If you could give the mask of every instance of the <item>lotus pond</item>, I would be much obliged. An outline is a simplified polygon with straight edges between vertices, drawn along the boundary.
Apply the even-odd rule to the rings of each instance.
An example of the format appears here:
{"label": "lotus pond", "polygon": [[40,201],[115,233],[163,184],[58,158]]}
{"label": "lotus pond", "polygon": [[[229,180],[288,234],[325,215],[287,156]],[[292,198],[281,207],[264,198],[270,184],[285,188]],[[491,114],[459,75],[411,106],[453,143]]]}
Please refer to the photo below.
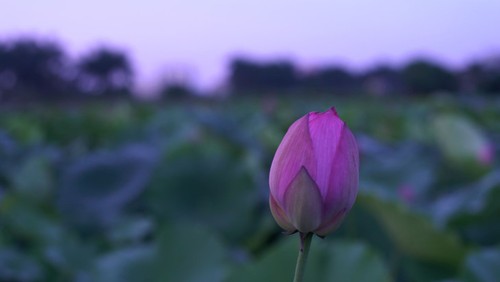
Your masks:
{"label": "lotus pond", "polygon": [[324,239],[314,238],[306,273],[306,281],[364,282],[369,281],[500,281],[500,100],[491,98],[457,99],[439,95],[433,98],[418,99],[256,98],[152,104],[121,102],[57,106],[5,107],[0,109],[0,281],[145,281],[262,282],[291,281],[298,248],[298,236],[285,236],[272,218],[268,205],[268,172],[273,155],[288,126],[295,120],[309,111],[323,111],[334,105],[356,136],[360,150],[360,189],[356,203],[339,230]]}

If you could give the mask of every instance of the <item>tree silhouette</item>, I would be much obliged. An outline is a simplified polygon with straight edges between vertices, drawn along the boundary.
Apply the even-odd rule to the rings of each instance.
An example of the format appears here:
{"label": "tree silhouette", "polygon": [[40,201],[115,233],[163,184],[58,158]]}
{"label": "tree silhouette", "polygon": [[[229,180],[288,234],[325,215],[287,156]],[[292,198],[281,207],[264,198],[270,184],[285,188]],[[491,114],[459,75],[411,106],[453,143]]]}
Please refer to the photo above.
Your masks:
{"label": "tree silhouette", "polygon": [[66,89],[67,83],[66,71],[67,63],[66,57],[64,51],[58,44],[48,41],[36,41],[32,39],[19,39],[11,42],[4,43],[0,43],[0,90],[6,91],[16,89],[16,91],[11,91],[9,99],[19,100],[28,99],[50,99],[60,97]]}
{"label": "tree silhouette", "polygon": [[394,94],[400,92],[402,89],[402,81],[401,74],[399,70],[386,65],[379,65],[372,68],[365,72],[362,76],[363,84],[366,91],[371,94],[379,95]]}
{"label": "tree silhouette", "polygon": [[133,83],[133,72],[131,64],[127,56],[122,52],[106,48],[100,48],[92,51],[88,54],[82,57],[77,64],[77,67],[79,71],[79,84],[82,91],[100,94],[129,94]]}
{"label": "tree silhouette", "polygon": [[473,62],[469,64],[463,73],[463,79],[467,85],[468,90],[477,91],[485,93],[491,93],[500,94],[500,56],[496,56],[485,60]]}
{"label": "tree silhouette", "polygon": [[286,90],[296,86],[297,80],[297,76],[295,68],[292,63],[285,61],[278,61],[267,63],[256,63],[245,59],[237,58],[232,61],[230,67],[230,84],[233,90],[237,92],[260,91],[269,92],[267,91]]}
{"label": "tree silhouette", "polygon": [[453,72],[438,64],[427,60],[419,59],[408,64],[402,71],[402,76],[404,84],[409,92],[415,94],[430,94],[436,91],[454,91],[458,90],[458,81]]}
{"label": "tree silhouette", "polygon": [[343,94],[357,90],[358,86],[357,79],[355,75],[354,75],[344,68],[339,66],[332,66],[319,69],[304,75],[302,82],[303,87],[309,90],[324,92],[332,92],[338,94]]}
{"label": "tree silhouette", "polygon": [[189,85],[180,83],[166,83],[160,90],[160,96],[164,99],[168,99],[177,100],[192,97],[195,95],[195,92]]}

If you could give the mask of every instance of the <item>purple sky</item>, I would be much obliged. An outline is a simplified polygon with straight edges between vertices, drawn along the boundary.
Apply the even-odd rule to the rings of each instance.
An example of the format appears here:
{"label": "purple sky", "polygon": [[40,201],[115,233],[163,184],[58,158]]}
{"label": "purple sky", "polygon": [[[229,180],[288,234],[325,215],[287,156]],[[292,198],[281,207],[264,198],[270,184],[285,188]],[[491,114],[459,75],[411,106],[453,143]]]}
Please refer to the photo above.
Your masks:
{"label": "purple sky", "polygon": [[65,44],[71,55],[76,56],[92,47],[103,45],[118,47],[130,53],[136,68],[140,87],[150,86],[164,74],[171,74],[173,70],[189,73],[197,85],[212,86],[223,80],[229,55],[245,54],[264,59],[278,57],[292,59],[303,67],[330,62],[342,63],[353,68],[362,68],[378,62],[401,64],[411,57],[423,55],[438,59],[453,66],[459,66],[470,59],[500,52],[500,1],[490,0],[422,0],[418,1],[384,0],[380,1],[368,0],[276,0],[268,1],[200,0],[196,1],[184,0],[88,0],[84,1],[50,0],[39,1],[27,0],[0,0],[0,39],[26,35],[54,38]]}

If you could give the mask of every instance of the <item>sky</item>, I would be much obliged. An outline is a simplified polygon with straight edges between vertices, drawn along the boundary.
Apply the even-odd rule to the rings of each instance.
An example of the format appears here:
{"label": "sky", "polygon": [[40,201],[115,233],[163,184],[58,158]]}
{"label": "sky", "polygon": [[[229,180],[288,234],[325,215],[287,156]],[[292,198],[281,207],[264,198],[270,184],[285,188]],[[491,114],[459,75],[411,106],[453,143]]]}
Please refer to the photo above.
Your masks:
{"label": "sky", "polygon": [[134,65],[140,89],[149,89],[164,76],[187,76],[196,86],[207,88],[218,86],[225,79],[230,58],[241,54],[258,60],[289,59],[304,69],[330,63],[338,63],[356,70],[380,63],[400,65],[415,57],[428,57],[454,67],[460,67],[472,59],[500,53],[500,0],[427,0],[413,1],[391,0],[258,0],[248,1],[226,0],[88,0],[84,1],[68,0],[0,0],[0,40],[26,36],[54,39],[63,44],[71,56],[76,57],[97,46],[109,46],[128,52]]}

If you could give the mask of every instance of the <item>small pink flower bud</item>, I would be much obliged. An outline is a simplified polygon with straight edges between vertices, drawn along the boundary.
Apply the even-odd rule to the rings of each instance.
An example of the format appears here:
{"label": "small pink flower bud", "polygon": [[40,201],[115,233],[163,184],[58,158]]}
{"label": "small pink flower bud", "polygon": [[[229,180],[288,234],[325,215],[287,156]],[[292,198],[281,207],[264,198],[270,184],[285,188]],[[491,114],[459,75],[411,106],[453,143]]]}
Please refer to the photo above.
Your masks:
{"label": "small pink flower bud", "polygon": [[410,204],[414,202],[416,197],[415,192],[415,191],[412,185],[406,184],[402,184],[404,185],[399,186],[397,190],[399,196],[403,201],[405,203]]}
{"label": "small pink flower bud", "polygon": [[269,183],[270,187],[270,205],[273,216],[278,224],[288,232],[314,233],[320,236],[325,236],[337,228],[354,203],[357,194],[359,173],[359,153],[356,141],[351,131],[338,116],[333,107],[329,111],[322,113],[315,112],[307,114],[292,124],[283,139],[276,152],[271,166]]}
{"label": "small pink flower bud", "polygon": [[484,166],[489,166],[493,163],[495,155],[494,149],[492,145],[488,143],[484,143],[486,144],[482,144],[481,149],[480,147],[477,159],[478,158],[480,164]]}

